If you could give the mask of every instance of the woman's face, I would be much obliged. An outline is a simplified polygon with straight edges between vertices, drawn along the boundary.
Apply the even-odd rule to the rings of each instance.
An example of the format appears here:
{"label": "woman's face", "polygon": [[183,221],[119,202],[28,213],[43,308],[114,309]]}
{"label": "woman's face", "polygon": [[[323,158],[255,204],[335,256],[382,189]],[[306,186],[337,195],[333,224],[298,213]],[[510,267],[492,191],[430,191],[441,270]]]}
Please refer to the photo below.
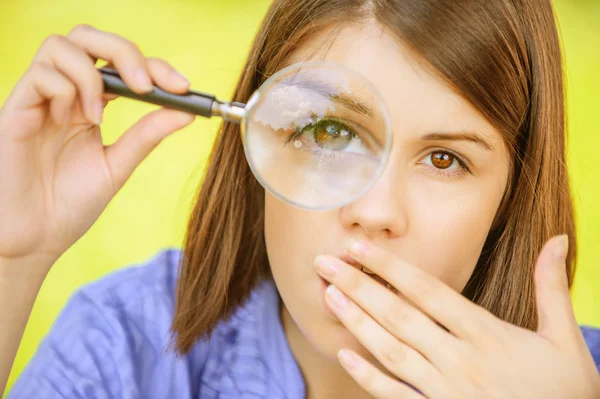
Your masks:
{"label": "woman's face", "polygon": [[[303,210],[287,205],[267,192],[265,199],[265,235],[269,260],[275,281],[283,301],[282,316],[293,323],[318,352],[333,359],[340,347],[350,347],[362,354],[367,353],[349,332],[329,313],[324,304],[322,281],[313,268],[313,260],[318,254],[343,255],[346,243],[352,238],[369,240],[436,277],[457,291],[461,291],[472,274],[504,192],[509,172],[509,158],[501,136],[479,113],[441,80],[425,70],[389,31],[373,24],[343,28],[330,47],[324,45],[331,31],[316,35],[294,54],[293,62],[312,58],[333,61],[359,72],[374,85],[387,105],[391,118],[393,147],[386,169],[374,186],[360,199],[342,208],[325,212]],[[309,57],[304,56],[326,46],[328,52]],[[456,135],[467,133],[477,140],[464,140]],[[440,162],[435,157],[450,156]],[[435,141],[427,136],[436,133]],[[462,169],[461,161],[469,170]]]}

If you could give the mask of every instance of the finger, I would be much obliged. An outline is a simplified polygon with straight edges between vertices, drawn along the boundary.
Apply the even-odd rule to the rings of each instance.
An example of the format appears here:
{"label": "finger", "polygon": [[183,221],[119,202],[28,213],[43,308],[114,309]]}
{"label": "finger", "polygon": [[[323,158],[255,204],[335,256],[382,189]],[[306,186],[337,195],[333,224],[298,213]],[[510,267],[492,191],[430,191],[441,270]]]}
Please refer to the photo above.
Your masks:
{"label": "finger", "polygon": [[115,192],[120,189],[135,169],[161,141],[171,133],[180,129],[191,123],[194,119],[193,115],[179,111],[164,109],[160,109],[145,116],[120,137],[116,142],[105,149],[105,154],[106,162],[115,186]]}
{"label": "finger", "polygon": [[178,94],[183,94],[187,92],[189,88],[190,82],[167,62],[161,59],[155,58],[148,58],[147,60],[149,71],[153,81],[162,89]]}
{"label": "finger", "polygon": [[100,99],[103,92],[103,84],[101,78],[97,72],[91,59],[82,51],[70,42],[65,37],[58,35],[51,35],[44,42],[34,57],[33,62],[47,63],[53,66],[74,83],[80,95],[82,109],[86,117],[91,123],[100,124],[102,117],[102,109],[100,105]]}
{"label": "finger", "polygon": [[[76,89],[72,82],[55,69],[48,65],[40,62],[34,62],[25,73],[23,77],[7,101],[5,107],[13,111],[25,110],[32,107],[37,106],[44,102],[49,101],[49,108],[51,117],[57,125],[62,125],[68,122],[72,106],[76,97]],[[19,115],[18,111],[13,114]]]}
{"label": "finger", "polygon": [[536,298],[538,313],[538,332],[550,339],[555,338],[563,342],[566,335],[572,333],[577,325],[570,295],[565,263],[569,244],[567,235],[553,237],[545,244],[536,263],[535,270]]}
{"label": "finger", "polygon": [[435,394],[437,389],[441,387],[443,383],[441,375],[435,367],[417,351],[394,337],[333,285],[329,285],[326,291],[326,301],[342,323],[375,358],[388,370],[394,375],[402,380],[423,391],[426,395]]}
{"label": "finger", "polygon": [[113,101],[121,96],[118,96],[120,95],[109,93],[104,93],[101,98],[104,102],[108,102]]}
{"label": "finger", "polygon": [[341,349],[338,353],[339,362],[355,381],[367,392],[375,398],[421,399],[425,397],[413,388],[383,373],[371,364],[349,349]]}
{"label": "finger", "polygon": [[[120,97],[120,95],[112,93],[103,92],[102,97],[103,101],[105,102],[105,106],[106,106],[108,102],[113,101],[118,98]],[[104,68],[115,69],[114,65],[110,62],[102,66]]]}
{"label": "finger", "polygon": [[53,119],[59,125],[67,125],[70,119],[72,106],[76,98],[76,89],[69,79],[64,76],[51,67],[41,64],[36,63],[32,71],[34,76],[32,83],[36,90],[47,99],[51,100],[49,109]]}
{"label": "finger", "polygon": [[[149,71],[152,79],[161,89],[178,94],[184,94],[189,90],[190,82],[167,62],[161,59],[155,58],[148,58],[147,61]],[[104,93],[103,99],[111,101],[119,97],[117,94]],[[112,62],[102,66],[106,68],[114,69]]]}
{"label": "finger", "polygon": [[446,359],[441,348],[450,348],[457,343],[455,337],[448,333],[412,305],[364,273],[339,259],[331,256],[321,255],[315,261],[318,273],[326,280],[337,287],[363,309],[391,334],[422,354],[435,365],[442,364]]}
{"label": "finger", "polygon": [[[102,95],[102,99],[107,103],[116,99],[120,97],[121,96],[117,94],[104,92]],[[114,65],[111,64],[113,63],[108,63],[102,66],[105,68],[107,68],[114,69]]]}
{"label": "finger", "polygon": [[67,36],[68,39],[92,57],[99,58],[110,62],[115,65],[115,68],[122,78],[126,85],[138,94],[147,93],[153,89],[152,81],[150,77],[146,60],[139,48],[132,42],[118,35],[98,30],[88,25],[77,25]]}
{"label": "finger", "polygon": [[365,241],[358,242],[354,241],[348,245],[347,250],[352,257],[389,283],[426,314],[446,328],[455,335],[466,340],[476,340],[493,331],[496,319],[492,314],[467,299],[439,280],[420,269],[404,261],[384,249]]}

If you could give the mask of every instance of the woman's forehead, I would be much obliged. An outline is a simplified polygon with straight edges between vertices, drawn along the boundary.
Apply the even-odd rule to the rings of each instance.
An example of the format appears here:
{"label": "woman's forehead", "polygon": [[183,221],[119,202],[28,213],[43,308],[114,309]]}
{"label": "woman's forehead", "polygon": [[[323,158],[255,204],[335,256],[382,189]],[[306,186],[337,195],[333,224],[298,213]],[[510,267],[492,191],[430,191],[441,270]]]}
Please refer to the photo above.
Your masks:
{"label": "woman's forehead", "polygon": [[319,59],[335,62],[354,70],[370,81],[382,97],[390,113],[393,129],[397,132],[411,133],[452,130],[467,130],[478,131],[491,141],[502,142],[501,134],[466,100],[444,81],[426,61],[416,56],[390,31],[375,23],[349,25],[341,29],[331,28],[322,31],[307,39],[289,58],[288,63]]}

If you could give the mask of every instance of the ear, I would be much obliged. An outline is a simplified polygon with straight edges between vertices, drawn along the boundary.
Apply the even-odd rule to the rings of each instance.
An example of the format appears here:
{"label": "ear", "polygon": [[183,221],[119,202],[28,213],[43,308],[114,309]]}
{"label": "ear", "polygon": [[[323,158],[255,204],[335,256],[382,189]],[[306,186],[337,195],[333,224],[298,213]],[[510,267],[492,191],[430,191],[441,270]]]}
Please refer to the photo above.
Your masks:
{"label": "ear", "polygon": [[535,270],[536,300],[539,320],[538,327],[538,332],[549,339],[561,339],[573,329],[573,325],[577,325],[574,314],[570,294],[566,270],[566,259],[569,243],[567,234],[551,238],[544,246],[536,263]]}

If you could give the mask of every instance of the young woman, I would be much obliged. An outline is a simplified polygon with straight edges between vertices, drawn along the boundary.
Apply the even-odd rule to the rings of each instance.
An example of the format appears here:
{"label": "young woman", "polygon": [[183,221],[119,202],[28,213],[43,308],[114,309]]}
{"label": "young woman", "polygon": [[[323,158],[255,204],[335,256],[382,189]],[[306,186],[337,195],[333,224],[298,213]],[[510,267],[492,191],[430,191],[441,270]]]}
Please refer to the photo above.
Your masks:
{"label": "young woman", "polygon": [[[600,340],[597,330],[576,325],[569,294],[575,258],[575,234],[565,157],[565,120],[561,55],[552,7],[548,0],[449,1],[423,0],[276,0],[266,16],[236,90],[235,100],[243,102],[270,76],[288,64],[311,59],[329,60],[357,71],[375,86],[390,110],[394,144],[384,173],[363,197],[336,210],[320,212],[291,207],[264,190],[250,172],[237,125],[224,123],[217,138],[189,225],[183,251],[163,251],[145,264],[118,272],[80,290],[69,303],[10,393],[9,398],[380,398],[600,398]],[[163,138],[193,121],[193,116],[163,108],[146,116],[111,146],[103,146],[99,128],[105,103],[115,97],[104,94],[101,77],[94,66],[98,58],[111,62],[134,92],[144,93],[154,84],[175,93],[185,93],[189,84],[163,60],[146,58],[125,38],[80,25],[65,37],[49,36],[0,111],[0,303],[0,381],[6,379],[37,291],[53,263],[89,228],[134,169]]]}

